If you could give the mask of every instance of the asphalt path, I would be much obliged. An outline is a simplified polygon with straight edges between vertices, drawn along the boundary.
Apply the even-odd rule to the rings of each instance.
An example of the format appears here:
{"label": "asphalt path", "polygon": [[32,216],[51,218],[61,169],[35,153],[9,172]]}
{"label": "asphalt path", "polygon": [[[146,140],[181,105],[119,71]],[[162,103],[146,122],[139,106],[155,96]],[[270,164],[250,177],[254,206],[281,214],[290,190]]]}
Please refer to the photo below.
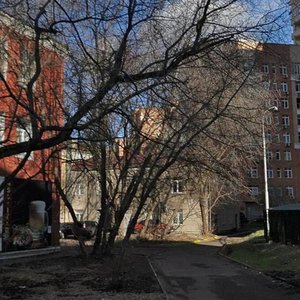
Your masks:
{"label": "asphalt path", "polygon": [[167,299],[187,299],[210,300],[300,300],[300,291],[281,282],[273,280],[272,278],[234,262],[218,254],[221,245],[215,241],[200,245],[192,244],[182,244],[156,248],[150,256],[150,261],[167,296]]}

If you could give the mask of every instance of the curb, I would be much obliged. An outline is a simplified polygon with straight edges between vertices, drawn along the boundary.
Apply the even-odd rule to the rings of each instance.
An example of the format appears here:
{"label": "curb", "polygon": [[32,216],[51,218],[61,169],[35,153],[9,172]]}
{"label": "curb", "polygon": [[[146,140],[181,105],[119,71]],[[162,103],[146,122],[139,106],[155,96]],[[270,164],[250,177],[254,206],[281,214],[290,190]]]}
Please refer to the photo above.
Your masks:
{"label": "curb", "polygon": [[293,285],[283,278],[278,278],[274,277],[271,275],[266,274],[266,272],[256,269],[246,263],[241,262],[222,253],[221,254],[222,249],[229,245],[225,244],[224,244],[218,252],[218,254],[228,260],[245,267],[246,268],[250,269],[250,270],[259,274],[268,279],[272,279],[283,282],[284,283],[294,288],[296,288],[297,287]]}
{"label": "curb", "polygon": [[50,247],[38,249],[24,250],[20,251],[16,251],[1,253],[0,256],[0,264],[13,262],[16,260],[22,259],[31,258],[44,255],[57,253],[61,251],[61,247],[57,246],[59,247]]}
{"label": "curb", "polygon": [[166,298],[166,300],[169,300],[170,299],[166,291],[163,286],[162,281],[160,280],[158,275],[157,274],[157,273],[154,268],[153,265],[150,260],[148,256],[146,256],[148,262],[155,276],[162,291]]}

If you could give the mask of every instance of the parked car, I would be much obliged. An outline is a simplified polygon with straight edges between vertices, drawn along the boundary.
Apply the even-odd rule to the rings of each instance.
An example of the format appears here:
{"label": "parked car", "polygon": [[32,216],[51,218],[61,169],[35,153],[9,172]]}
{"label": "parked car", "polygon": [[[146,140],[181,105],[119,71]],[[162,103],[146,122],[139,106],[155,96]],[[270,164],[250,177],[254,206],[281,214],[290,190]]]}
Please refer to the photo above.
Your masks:
{"label": "parked car", "polygon": [[60,226],[60,238],[66,239],[66,238],[70,237],[74,237],[74,235],[72,229],[73,223],[61,223]]}
{"label": "parked car", "polygon": [[[66,223],[61,223],[60,226],[60,238],[67,239],[65,238],[73,237],[74,239],[73,226],[74,222],[70,222]],[[94,236],[96,234],[97,226],[97,222],[93,221],[82,221],[78,223],[80,223],[82,228],[84,228],[90,232],[91,234],[91,236]]]}

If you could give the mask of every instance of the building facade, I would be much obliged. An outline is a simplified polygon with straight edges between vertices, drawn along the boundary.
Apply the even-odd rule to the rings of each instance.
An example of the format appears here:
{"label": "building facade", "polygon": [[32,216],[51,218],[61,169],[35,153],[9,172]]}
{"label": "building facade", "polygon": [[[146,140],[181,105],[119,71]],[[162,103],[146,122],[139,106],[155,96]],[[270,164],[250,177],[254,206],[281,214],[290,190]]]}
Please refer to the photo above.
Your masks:
{"label": "building facade", "polygon": [[[63,121],[62,115],[63,83],[63,57],[52,40],[46,37],[41,40],[39,61],[41,65],[41,74],[31,87],[32,78],[36,72],[35,44],[33,30],[29,27],[8,15],[1,13],[0,32],[0,77],[0,141],[1,145],[13,144],[31,141],[33,134],[33,119],[37,122],[38,128],[49,125],[61,125]],[[8,181],[1,193],[0,210],[0,252],[23,249],[30,249],[59,244],[59,198],[54,186],[54,177],[60,177],[60,155],[58,149],[44,149],[46,150],[22,153],[0,159],[0,182]],[[46,131],[43,135],[50,137],[52,131]]]}
{"label": "building facade", "polygon": [[[262,122],[265,128],[266,151],[268,184],[269,188],[270,207],[275,207],[280,205],[289,203],[300,202],[300,189],[299,185],[300,173],[300,149],[299,145],[300,119],[300,93],[299,60],[300,50],[299,46],[293,45],[267,44],[262,44],[257,47],[256,56],[256,75],[261,82],[261,84],[268,94],[265,105],[265,110],[262,116]],[[250,197],[245,201],[243,201],[242,210],[248,220],[253,220],[262,217],[265,198],[264,187],[264,174],[263,161],[259,159],[248,172]],[[278,111],[269,113],[268,109],[274,106],[278,107]]]}
{"label": "building facade", "polygon": [[291,13],[293,28],[293,39],[296,45],[299,45],[300,43],[300,4],[298,0],[292,0],[290,1],[291,7]]}

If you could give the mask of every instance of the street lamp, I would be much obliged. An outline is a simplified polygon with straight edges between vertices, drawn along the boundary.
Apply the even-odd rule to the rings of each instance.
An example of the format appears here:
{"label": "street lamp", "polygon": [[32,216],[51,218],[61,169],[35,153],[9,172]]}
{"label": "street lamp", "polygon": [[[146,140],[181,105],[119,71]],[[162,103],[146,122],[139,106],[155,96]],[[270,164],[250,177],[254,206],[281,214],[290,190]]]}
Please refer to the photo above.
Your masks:
{"label": "street lamp", "polygon": [[268,242],[270,238],[270,231],[269,212],[269,198],[268,185],[267,166],[266,144],[265,129],[265,114],[268,112],[277,112],[279,108],[275,106],[271,106],[263,112],[262,123],[262,127],[263,147],[263,152],[264,172],[264,179],[265,197],[265,201],[266,221],[266,241]]}

